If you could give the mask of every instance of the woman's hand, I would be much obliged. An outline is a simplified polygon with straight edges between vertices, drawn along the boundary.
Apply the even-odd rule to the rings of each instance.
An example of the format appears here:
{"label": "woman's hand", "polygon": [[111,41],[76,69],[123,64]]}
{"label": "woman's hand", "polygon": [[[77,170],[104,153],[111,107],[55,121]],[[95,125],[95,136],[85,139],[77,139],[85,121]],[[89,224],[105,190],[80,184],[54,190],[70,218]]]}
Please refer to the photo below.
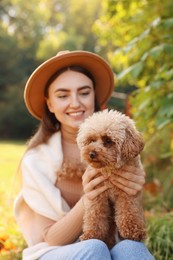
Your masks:
{"label": "woman's hand", "polygon": [[88,208],[96,197],[103,192],[109,188],[104,184],[104,180],[107,179],[101,175],[98,175],[100,171],[101,170],[93,168],[90,166],[88,166],[84,174],[83,175],[82,180],[83,188],[84,192],[83,199],[84,206]]}
{"label": "woman's hand", "polygon": [[145,184],[145,177],[146,175],[144,170],[143,169],[132,166],[126,166],[122,168],[122,170],[121,175],[117,175],[116,178],[116,182],[112,183],[116,186],[125,192],[130,195],[135,195],[140,191],[143,189],[143,185]]}

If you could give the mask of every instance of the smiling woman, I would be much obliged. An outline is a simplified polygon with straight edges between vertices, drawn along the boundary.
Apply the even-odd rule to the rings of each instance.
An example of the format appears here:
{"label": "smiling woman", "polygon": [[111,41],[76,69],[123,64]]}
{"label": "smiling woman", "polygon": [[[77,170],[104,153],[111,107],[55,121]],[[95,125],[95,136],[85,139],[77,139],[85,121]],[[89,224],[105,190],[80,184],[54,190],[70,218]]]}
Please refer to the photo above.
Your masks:
{"label": "smiling woman", "polygon": [[[14,207],[16,219],[21,229],[28,246],[23,253],[23,259],[96,259],[135,259],[152,259],[152,257],[145,247],[143,243],[135,243],[132,241],[126,241],[125,245],[121,242],[120,250],[116,245],[110,251],[105,243],[98,239],[93,239],[86,241],[79,242],[79,238],[82,232],[84,209],[85,205],[92,205],[92,201],[100,194],[108,189],[102,177],[98,175],[99,169],[88,167],[81,161],[80,152],[76,140],[79,127],[83,121],[95,112],[101,110],[102,106],[105,106],[110,97],[114,87],[114,75],[108,63],[96,54],[84,51],[63,51],[56,56],[48,60],[42,64],[36,69],[28,80],[25,88],[24,97],[26,105],[30,113],[35,117],[41,121],[37,131],[30,141],[21,162],[22,182],[22,190],[16,199]],[[122,190],[136,193],[142,189],[145,178],[144,172],[137,168],[133,168],[131,172],[121,169],[125,176],[119,177]],[[123,258],[122,254],[124,245],[127,250]]]}
{"label": "smiling woman", "polygon": [[46,99],[47,104],[50,112],[54,114],[54,115],[61,124],[61,131],[63,136],[65,136],[67,130],[75,133],[73,134],[76,135],[76,129],[78,129],[80,125],[88,116],[93,114],[94,110],[94,99],[95,99],[93,83],[90,78],[79,72],[74,71],[68,68],[66,71],[61,74],[53,81],[49,87],[48,92],[48,96]]}

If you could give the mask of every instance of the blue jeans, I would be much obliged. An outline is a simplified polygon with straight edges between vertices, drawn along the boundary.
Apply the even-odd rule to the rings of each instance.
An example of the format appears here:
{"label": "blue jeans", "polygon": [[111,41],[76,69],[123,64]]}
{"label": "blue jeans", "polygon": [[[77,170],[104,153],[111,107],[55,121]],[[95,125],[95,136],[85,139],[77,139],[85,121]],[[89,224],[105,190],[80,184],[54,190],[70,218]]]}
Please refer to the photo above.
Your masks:
{"label": "blue jeans", "polygon": [[150,260],[154,260],[154,258],[150,253],[143,243],[130,240],[125,240],[120,242],[116,245],[110,250],[108,248],[105,243],[99,240],[95,239],[92,239],[84,241],[68,245],[62,246],[56,249],[54,249],[46,253],[40,258],[38,259],[43,260],[98,260]]}

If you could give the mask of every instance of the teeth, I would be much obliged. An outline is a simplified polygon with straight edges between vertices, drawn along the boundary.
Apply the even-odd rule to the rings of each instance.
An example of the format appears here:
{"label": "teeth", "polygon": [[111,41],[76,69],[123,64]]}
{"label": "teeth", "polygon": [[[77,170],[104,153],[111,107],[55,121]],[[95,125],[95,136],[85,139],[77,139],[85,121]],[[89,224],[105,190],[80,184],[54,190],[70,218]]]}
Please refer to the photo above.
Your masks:
{"label": "teeth", "polygon": [[74,113],[69,113],[69,115],[73,116],[77,116],[82,114],[84,112],[72,112]]}

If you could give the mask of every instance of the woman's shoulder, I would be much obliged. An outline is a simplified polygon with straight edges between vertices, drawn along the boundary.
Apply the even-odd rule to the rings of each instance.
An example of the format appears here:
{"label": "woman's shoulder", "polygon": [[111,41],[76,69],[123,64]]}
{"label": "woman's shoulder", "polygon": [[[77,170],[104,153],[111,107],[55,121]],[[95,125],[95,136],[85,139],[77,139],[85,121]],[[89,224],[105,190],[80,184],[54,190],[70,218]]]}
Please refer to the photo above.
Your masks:
{"label": "woman's shoulder", "polygon": [[28,179],[29,177],[43,175],[46,176],[54,182],[57,170],[59,170],[62,164],[63,160],[63,155],[61,145],[61,137],[59,133],[55,133],[48,141],[47,143],[38,145],[38,146],[27,151],[24,155],[21,161],[21,168],[23,177]]}
{"label": "woman's shoulder", "polygon": [[37,161],[52,160],[56,159],[54,160],[62,159],[62,149],[61,140],[61,136],[60,132],[57,132],[53,134],[46,143],[39,144],[39,145],[31,149],[27,150],[23,157],[22,161],[29,160],[27,159],[34,161],[32,160]]}

